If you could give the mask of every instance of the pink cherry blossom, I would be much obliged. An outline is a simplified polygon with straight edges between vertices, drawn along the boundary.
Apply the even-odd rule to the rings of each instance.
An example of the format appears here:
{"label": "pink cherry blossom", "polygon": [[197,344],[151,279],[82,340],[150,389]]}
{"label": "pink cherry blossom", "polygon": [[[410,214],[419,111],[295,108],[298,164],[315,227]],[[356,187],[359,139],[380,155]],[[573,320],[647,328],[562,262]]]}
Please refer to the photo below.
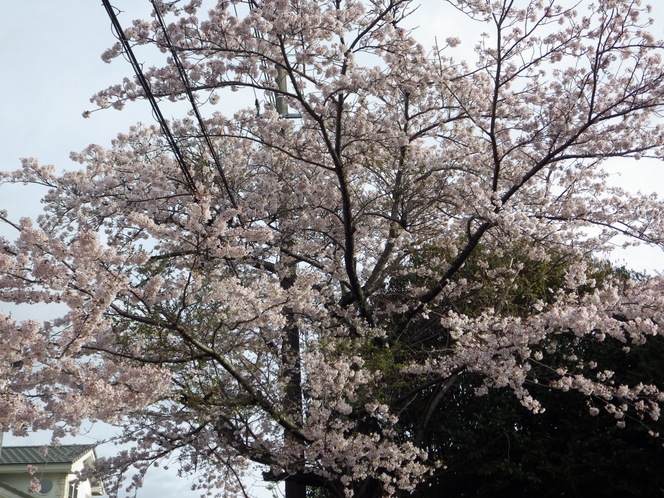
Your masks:
{"label": "pink cherry blossom", "polygon": [[[121,132],[108,150],[95,144],[73,156],[82,169],[59,174],[30,157],[19,171],[0,174],[1,182],[45,185],[44,214],[35,220],[0,217],[17,235],[0,243],[0,301],[19,304],[60,303],[65,311],[56,320],[18,322],[0,312],[0,425],[19,435],[38,428],[73,433],[88,419],[117,424],[131,449],[98,464],[95,472],[121,474],[132,463],[139,471],[128,487],[138,487],[149,465],[173,457],[182,475],[196,473],[201,492],[242,493],[241,476],[251,462],[264,465],[266,479],[327,488],[336,496],[389,496],[411,490],[445,463],[429,457],[420,444],[432,412],[463,375],[482,376],[477,395],[507,387],[534,414],[545,410],[529,387],[540,382],[536,368],[555,357],[560,336],[618,341],[627,349],[660,334],[664,315],[664,279],[593,278],[589,262],[610,249],[616,237],[659,246],[664,242],[664,204],[655,196],[633,195],[607,184],[601,163],[610,158],[663,157],[664,131],[658,119],[664,105],[662,43],[650,34],[638,0],[601,0],[568,9],[557,2],[450,0],[443,6],[465,12],[469,22],[492,23],[492,31],[476,45],[476,61],[459,62],[451,56],[460,39],[448,37],[444,48],[424,48],[406,22],[414,5],[408,0],[281,0],[223,1],[203,10],[200,1],[167,3],[155,0],[155,16],[126,25],[122,40],[102,55],[107,63],[127,55],[128,48],[154,51],[162,66],[145,64],[139,74],[97,93],[91,100],[100,108],[121,108],[138,99],[183,101],[192,107],[189,115]],[[608,410],[621,428],[632,415],[658,419],[664,394],[657,385],[620,385],[592,359],[569,355],[549,369],[550,387],[586,395],[591,416]],[[497,297],[495,304],[465,314],[452,304],[471,301],[480,290],[498,297],[513,288],[528,261],[552,262],[567,270],[563,282],[524,314],[507,312]],[[412,431],[403,429],[405,407],[420,396],[428,403]],[[257,103],[226,117],[222,106],[247,90]],[[114,496],[120,491],[121,479],[107,487]],[[472,263],[480,269],[469,277],[463,269]]]}

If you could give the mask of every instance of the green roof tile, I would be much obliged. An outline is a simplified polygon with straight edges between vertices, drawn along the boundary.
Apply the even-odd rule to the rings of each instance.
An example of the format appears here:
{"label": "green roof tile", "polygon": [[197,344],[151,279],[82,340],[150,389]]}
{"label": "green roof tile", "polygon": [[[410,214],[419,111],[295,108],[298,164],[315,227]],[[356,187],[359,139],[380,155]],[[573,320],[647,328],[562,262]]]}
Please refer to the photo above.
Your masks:
{"label": "green roof tile", "polygon": [[95,448],[95,445],[86,445],[76,444],[74,445],[66,445],[46,447],[47,451],[45,455],[43,450],[44,446],[18,446],[2,447],[0,457],[0,465],[33,464],[33,465],[51,463],[73,463],[89,451]]}

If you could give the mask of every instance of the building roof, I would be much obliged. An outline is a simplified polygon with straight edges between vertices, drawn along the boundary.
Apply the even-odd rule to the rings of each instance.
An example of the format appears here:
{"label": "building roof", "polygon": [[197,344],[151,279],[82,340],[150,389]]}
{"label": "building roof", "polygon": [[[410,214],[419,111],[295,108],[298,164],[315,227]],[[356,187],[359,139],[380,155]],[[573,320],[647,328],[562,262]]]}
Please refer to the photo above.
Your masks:
{"label": "building roof", "polygon": [[[2,447],[0,455],[0,465],[32,464],[61,463],[74,463],[82,457],[88,452],[94,449],[96,445],[91,445],[74,444],[72,445],[48,446],[18,446]],[[47,449],[46,454],[43,448]]]}

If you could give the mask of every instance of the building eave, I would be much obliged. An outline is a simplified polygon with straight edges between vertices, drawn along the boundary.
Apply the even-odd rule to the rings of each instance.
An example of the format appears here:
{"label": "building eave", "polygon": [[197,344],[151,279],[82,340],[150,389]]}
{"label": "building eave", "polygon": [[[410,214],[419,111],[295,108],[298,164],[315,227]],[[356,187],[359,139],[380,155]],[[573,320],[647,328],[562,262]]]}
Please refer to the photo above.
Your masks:
{"label": "building eave", "polygon": [[1,481],[0,482],[0,496],[7,498],[35,498],[35,496],[17,489]]}

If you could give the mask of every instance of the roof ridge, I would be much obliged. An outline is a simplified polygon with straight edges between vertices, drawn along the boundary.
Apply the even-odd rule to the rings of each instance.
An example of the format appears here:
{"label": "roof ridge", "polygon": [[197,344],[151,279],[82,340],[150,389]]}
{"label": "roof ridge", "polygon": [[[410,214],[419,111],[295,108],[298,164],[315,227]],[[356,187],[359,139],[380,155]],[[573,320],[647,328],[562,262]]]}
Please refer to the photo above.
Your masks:
{"label": "roof ridge", "polygon": [[95,446],[99,445],[95,443],[86,444],[80,443],[74,443],[70,444],[60,444],[52,445],[48,444],[44,445],[2,445],[2,449],[9,448],[41,448],[45,447],[52,448],[58,448],[78,446]]}
{"label": "roof ridge", "polygon": [[[67,445],[39,445],[7,446],[3,447],[0,456],[0,465],[33,464],[73,463],[78,460],[86,453],[95,449],[97,444],[69,444]],[[48,449],[45,453],[41,450],[44,448]]]}

